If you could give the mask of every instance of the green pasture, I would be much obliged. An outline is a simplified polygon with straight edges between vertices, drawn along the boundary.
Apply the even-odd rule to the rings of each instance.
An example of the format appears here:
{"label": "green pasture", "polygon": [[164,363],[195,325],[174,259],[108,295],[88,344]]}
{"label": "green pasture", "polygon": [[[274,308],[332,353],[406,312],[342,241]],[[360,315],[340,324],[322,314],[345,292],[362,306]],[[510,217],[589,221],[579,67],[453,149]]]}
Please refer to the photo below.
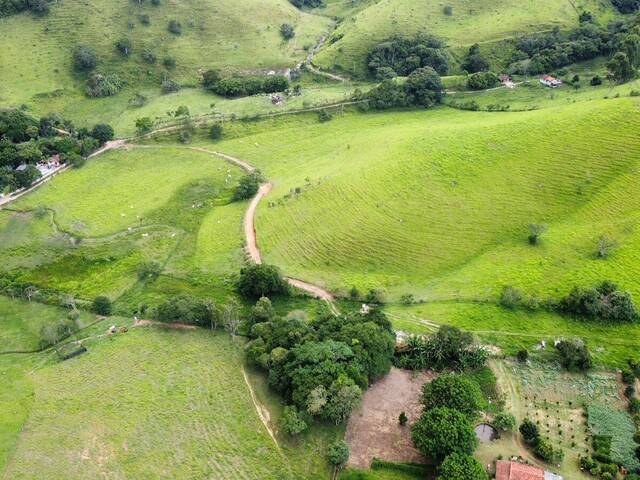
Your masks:
{"label": "green pasture", "polygon": [[[533,294],[560,296],[577,283],[590,284],[608,277],[638,296],[640,285],[635,280],[635,223],[637,196],[634,187],[640,145],[636,133],[640,119],[637,98],[622,98],[578,103],[537,111],[512,113],[465,112],[442,108],[431,111],[337,115],[330,123],[319,123],[314,115],[246,125],[246,136],[217,143],[215,148],[255,163],[276,186],[257,214],[258,239],[266,260],[279,266],[288,274],[344,292],[354,285],[363,291],[375,287],[385,288],[391,300],[410,292],[420,299],[494,299],[505,284],[513,284]],[[598,237],[611,234],[621,246],[608,260],[594,257]],[[544,223],[550,226],[538,248],[527,245],[529,223]]]}
{"label": "green pasture", "polygon": [[581,338],[585,340],[597,364],[620,368],[625,365],[628,358],[638,358],[637,348],[640,343],[640,325],[603,325],[595,322],[563,316],[547,311],[510,310],[495,304],[484,303],[453,302],[437,302],[411,306],[389,306],[387,311],[396,329],[411,333],[422,334],[434,331],[434,325],[453,325],[476,334],[485,343],[495,345],[501,348],[505,355],[515,355],[519,349],[525,348],[534,354],[541,341],[546,341],[547,349],[538,353],[554,357],[553,341],[560,339]]}
{"label": "green pasture", "polygon": [[[584,9],[592,12],[604,23],[615,15],[612,6],[596,0],[582,0],[575,2],[568,0],[557,1],[549,0],[502,0],[491,2],[479,0],[452,0],[445,3],[433,1],[416,2],[412,0],[383,0],[374,3],[343,21],[332,36],[336,41],[327,44],[316,58],[315,63],[324,68],[338,70],[361,78],[366,72],[366,57],[371,47],[395,35],[433,34],[444,39],[457,55],[462,51],[460,47],[478,43],[496,42],[525,33],[548,30],[556,27],[565,28],[577,25],[579,12]],[[453,15],[447,16],[444,12],[445,5],[453,7]]]}

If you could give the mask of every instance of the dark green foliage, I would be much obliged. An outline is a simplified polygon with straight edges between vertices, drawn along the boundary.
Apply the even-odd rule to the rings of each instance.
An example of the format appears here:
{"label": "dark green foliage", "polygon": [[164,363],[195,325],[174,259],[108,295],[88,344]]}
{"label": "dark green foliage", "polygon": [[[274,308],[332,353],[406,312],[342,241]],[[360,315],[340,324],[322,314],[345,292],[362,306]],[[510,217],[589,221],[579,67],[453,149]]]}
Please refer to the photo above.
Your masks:
{"label": "dark green foliage", "polygon": [[[31,138],[30,131],[39,127],[38,121],[18,110],[0,110],[0,137],[14,143],[25,142]],[[0,149],[7,148],[8,144],[0,144]]]}
{"label": "dark green foliage", "polygon": [[629,293],[620,291],[615,283],[609,281],[605,281],[595,288],[587,289],[579,287],[574,287],[567,297],[562,299],[559,304],[559,309],[567,313],[591,319],[609,323],[635,323],[638,319],[638,313]]}
{"label": "dark green foliage", "polygon": [[599,75],[595,75],[595,76],[591,78],[590,83],[591,86],[597,86],[602,85],[603,82],[601,77]]}
{"label": "dark green foliage", "polygon": [[27,188],[31,186],[37,179],[41,177],[40,171],[33,165],[29,165],[23,170],[15,172],[15,180],[18,188]]}
{"label": "dark green foliage", "polygon": [[483,349],[474,347],[471,334],[464,333],[455,327],[445,325],[436,333],[427,338],[419,337],[411,337],[406,347],[396,355],[396,364],[401,368],[420,370],[431,368],[438,370],[449,368],[460,371],[482,368],[485,364],[487,359],[487,352]]}
{"label": "dark green foliage", "polygon": [[483,467],[478,460],[471,455],[453,453],[445,458],[443,462],[440,466],[440,471],[439,480],[487,480],[488,476]]}
{"label": "dark green foliage", "polygon": [[332,114],[325,109],[323,109],[318,112],[318,119],[320,123],[324,123],[329,121],[333,118]]}
{"label": "dark green foliage", "polygon": [[539,430],[536,424],[527,418],[522,423],[519,428],[519,430],[525,442],[531,445],[535,445],[537,442],[540,436]]}
{"label": "dark green foliage", "polygon": [[106,124],[96,124],[91,132],[91,136],[97,140],[98,140],[101,145],[114,138],[114,130],[110,125]]}
{"label": "dark green foliage", "polygon": [[209,135],[212,140],[219,140],[223,137],[224,130],[222,125],[218,123],[216,123],[210,128]]}
{"label": "dark green foliage", "polygon": [[554,447],[550,440],[545,437],[540,437],[534,447],[534,454],[543,460],[548,463],[557,464],[561,463],[564,457],[564,452],[559,448]]}
{"label": "dark green foliage", "polygon": [[169,56],[165,56],[167,57],[164,57],[163,62],[164,67],[168,69],[174,69],[176,66],[176,62],[175,58]]}
{"label": "dark green foliage", "polygon": [[286,406],[284,409],[283,414],[280,421],[280,425],[283,431],[288,435],[293,436],[297,435],[301,433],[307,429],[307,424],[303,418],[303,417],[298,411],[295,406]]}
{"label": "dark green foliage", "polygon": [[621,13],[628,14],[637,12],[640,8],[640,0],[611,0],[613,4]]}
{"label": "dark green foliage", "polygon": [[592,367],[592,359],[589,351],[584,343],[580,341],[570,341],[562,340],[556,347],[559,353],[561,363],[567,370],[576,372],[579,371],[586,371]]}
{"label": "dark green foliage", "polygon": [[76,71],[83,72],[87,72],[93,70],[97,65],[98,60],[96,55],[93,49],[85,45],[79,45],[74,48],[73,57],[74,67]]}
{"label": "dark green foliage", "polygon": [[293,26],[289,24],[285,23],[283,24],[282,24],[280,28],[280,32],[282,36],[285,40],[289,40],[295,36],[295,31]]}
{"label": "dark green foliage", "polygon": [[142,59],[147,63],[151,64],[155,64],[157,60],[156,56],[152,51],[148,49],[144,49],[141,54]]}
{"label": "dark green foliage", "polygon": [[0,0],[0,18],[4,17],[25,11],[30,11],[37,16],[42,16],[47,14],[50,8],[48,0]]}
{"label": "dark green foliage", "polygon": [[623,83],[632,79],[636,76],[636,71],[626,52],[617,52],[606,65],[610,73],[611,78],[618,83]]}
{"label": "dark green foliage", "polygon": [[327,452],[327,459],[331,465],[335,466],[340,467],[346,464],[349,458],[349,454],[350,454],[348,446],[343,440],[337,440],[330,445]]}
{"label": "dark green foliage", "polygon": [[377,86],[367,92],[363,97],[368,103],[371,108],[378,110],[382,110],[392,108],[402,108],[412,105],[412,99],[407,96],[404,85],[399,84],[393,80],[385,80]]}
{"label": "dark green foliage", "polygon": [[180,86],[176,81],[169,79],[165,79],[161,84],[161,90],[163,94],[173,93],[179,91],[181,87]]}
{"label": "dark green foliage", "polygon": [[391,78],[395,76],[408,76],[415,70],[426,67],[431,67],[440,75],[446,74],[448,70],[448,57],[444,49],[444,45],[438,38],[423,35],[412,39],[397,37],[375,46],[368,56],[368,66],[371,73],[381,80]]}
{"label": "dark green foliage", "polygon": [[289,87],[289,82],[286,77],[278,75],[273,75],[269,76],[237,76],[220,79],[214,83],[210,83],[211,79],[204,79],[209,83],[205,83],[205,87],[222,96],[231,98],[254,95],[262,93],[273,93],[286,91]]}
{"label": "dark green foliage", "polygon": [[443,12],[446,16],[452,16],[453,14],[453,7],[449,5],[448,5],[444,7]]}
{"label": "dark green foliage", "polygon": [[262,182],[264,181],[264,178],[259,170],[255,170],[241,178],[238,185],[235,190],[233,198],[234,201],[239,201],[251,198],[256,195]]}
{"label": "dark green foliage", "polygon": [[518,351],[517,356],[518,361],[519,361],[523,363],[527,362],[529,357],[529,353],[528,350],[524,349],[522,349]]}
{"label": "dark green foliage", "polygon": [[516,420],[513,414],[504,411],[497,414],[493,420],[492,424],[497,430],[502,431],[506,431],[513,430],[516,425]]}
{"label": "dark green foliage", "polygon": [[172,323],[180,323],[205,327],[210,327],[217,319],[218,313],[212,301],[206,301],[187,295],[179,295],[171,298],[158,306],[155,311],[155,318],[161,322]]}
{"label": "dark green foliage", "polygon": [[635,382],[636,377],[633,371],[632,371],[628,369],[623,369],[621,375],[623,383],[624,383],[628,385],[633,385]]}
{"label": "dark green foliage", "polygon": [[461,66],[461,68],[469,73],[474,73],[481,72],[489,70],[489,64],[488,60],[484,57],[480,51],[480,46],[477,44],[473,44],[470,48],[467,56]]}
{"label": "dark green foliage", "polygon": [[401,412],[398,418],[399,425],[404,426],[407,424],[408,420],[408,418],[405,412],[403,412],[405,411]]}
{"label": "dark green foliage", "polygon": [[238,284],[238,290],[244,297],[251,298],[259,298],[267,296],[287,294],[289,290],[288,285],[282,277],[277,267],[271,265],[261,264],[252,264],[241,269]]}
{"label": "dark green foliage", "polygon": [[441,101],[444,89],[439,74],[432,67],[428,66],[413,71],[408,77],[405,86],[407,94],[413,97],[415,104],[428,108],[433,106]]}
{"label": "dark green foliage", "polygon": [[214,69],[211,69],[204,72],[202,81],[205,88],[212,91],[217,84],[222,78],[219,71]]}
{"label": "dark green foliage", "polygon": [[430,409],[440,407],[447,407],[458,411],[467,415],[473,419],[485,405],[482,393],[478,385],[467,378],[459,374],[446,374],[437,378],[433,381],[424,385],[423,392],[422,401],[426,409]]}
{"label": "dark green foliage", "polygon": [[95,73],[87,80],[86,94],[90,97],[103,97],[114,96],[125,86],[125,82],[115,73],[109,74],[103,74]]}
{"label": "dark green foliage", "polygon": [[42,349],[55,345],[74,334],[79,329],[76,321],[70,318],[62,319],[54,323],[43,325],[40,331],[40,338],[39,347]]}
{"label": "dark green foliage", "polygon": [[116,42],[116,47],[119,52],[124,56],[128,56],[131,54],[133,47],[131,40],[129,38],[123,37]]}
{"label": "dark green foliage", "polygon": [[455,453],[466,455],[472,454],[477,444],[477,439],[472,425],[465,414],[452,409],[439,407],[426,411],[411,430],[414,444],[424,455],[437,461],[442,461],[449,455]]}
{"label": "dark green foliage", "polygon": [[140,134],[144,134],[149,132],[153,129],[154,123],[152,119],[148,117],[144,117],[136,120],[135,124],[137,132]]}
{"label": "dark green foliage", "polygon": [[484,90],[492,88],[499,85],[500,81],[498,77],[495,73],[487,71],[488,72],[481,72],[475,73],[468,78],[467,84],[469,89],[476,90]]}
{"label": "dark green foliage", "polygon": [[92,306],[92,310],[99,315],[108,316],[110,315],[112,310],[112,306],[111,302],[109,298],[105,296],[97,296],[94,300]]}
{"label": "dark green foliage", "polygon": [[180,22],[176,20],[170,20],[168,24],[168,30],[170,33],[178,35],[182,33],[182,26]]}
{"label": "dark green foliage", "polygon": [[291,3],[298,8],[309,7],[309,8],[313,8],[323,6],[325,5],[325,0],[290,0]]}

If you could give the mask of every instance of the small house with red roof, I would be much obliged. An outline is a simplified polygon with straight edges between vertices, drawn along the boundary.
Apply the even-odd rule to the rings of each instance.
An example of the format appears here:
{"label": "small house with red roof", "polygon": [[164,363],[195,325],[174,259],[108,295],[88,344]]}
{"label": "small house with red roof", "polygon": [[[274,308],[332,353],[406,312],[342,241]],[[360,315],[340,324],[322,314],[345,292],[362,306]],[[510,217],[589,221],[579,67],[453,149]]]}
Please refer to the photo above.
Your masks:
{"label": "small house with red roof", "polygon": [[540,83],[550,88],[556,88],[560,87],[563,83],[562,81],[554,77],[549,75],[545,75],[540,79]]}

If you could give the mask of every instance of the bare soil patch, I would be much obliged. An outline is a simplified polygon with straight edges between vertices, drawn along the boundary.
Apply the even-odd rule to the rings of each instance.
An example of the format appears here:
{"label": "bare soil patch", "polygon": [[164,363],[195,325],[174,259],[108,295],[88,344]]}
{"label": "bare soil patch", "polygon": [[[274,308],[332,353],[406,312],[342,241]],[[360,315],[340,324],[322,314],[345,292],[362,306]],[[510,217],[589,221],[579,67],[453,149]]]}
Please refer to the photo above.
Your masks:
{"label": "bare soil patch", "polygon": [[[433,372],[414,372],[392,368],[390,373],[371,386],[364,395],[360,409],[352,414],[347,427],[346,438],[352,452],[347,466],[364,469],[369,468],[374,458],[395,462],[408,462],[425,463],[425,459],[418,450],[414,448],[411,438],[411,425],[417,421],[422,411],[420,400],[423,385],[437,377]],[[403,427],[399,425],[398,418],[403,410],[409,418],[408,423]]]}

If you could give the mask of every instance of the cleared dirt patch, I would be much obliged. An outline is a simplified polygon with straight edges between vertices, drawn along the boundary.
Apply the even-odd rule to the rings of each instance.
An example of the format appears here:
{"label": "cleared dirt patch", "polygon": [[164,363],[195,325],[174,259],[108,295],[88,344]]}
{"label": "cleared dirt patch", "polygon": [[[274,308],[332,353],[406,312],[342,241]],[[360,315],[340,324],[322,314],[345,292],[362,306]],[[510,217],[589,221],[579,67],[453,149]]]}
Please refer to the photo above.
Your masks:
{"label": "cleared dirt patch", "polygon": [[[424,463],[425,459],[413,446],[411,438],[411,426],[419,417],[422,411],[420,400],[422,386],[435,378],[437,374],[430,372],[414,372],[393,368],[389,374],[371,386],[364,395],[361,408],[352,414],[347,427],[346,437],[351,453],[348,466],[365,469],[369,467],[373,458],[396,462],[409,462]],[[410,419],[404,427],[399,426],[398,417],[403,410]]]}

